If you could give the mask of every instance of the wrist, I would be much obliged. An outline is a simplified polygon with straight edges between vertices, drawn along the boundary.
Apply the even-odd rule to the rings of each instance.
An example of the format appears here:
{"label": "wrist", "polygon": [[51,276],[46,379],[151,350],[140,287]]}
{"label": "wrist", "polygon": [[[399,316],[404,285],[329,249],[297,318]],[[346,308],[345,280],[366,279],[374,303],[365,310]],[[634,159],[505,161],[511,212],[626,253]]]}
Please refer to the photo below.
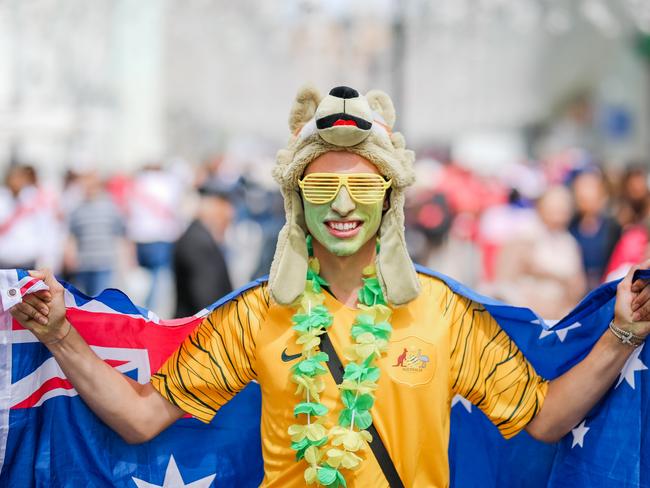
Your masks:
{"label": "wrist", "polygon": [[66,319],[64,319],[64,323],[62,327],[60,332],[54,338],[47,341],[43,341],[43,344],[49,347],[53,345],[62,343],[69,335],[72,328],[71,323]]}
{"label": "wrist", "polygon": [[616,323],[616,319],[613,319],[610,323],[608,329],[609,329],[608,333],[610,333],[622,344],[634,348],[641,346],[645,341],[645,337],[639,336],[635,334],[631,331],[620,325]]}

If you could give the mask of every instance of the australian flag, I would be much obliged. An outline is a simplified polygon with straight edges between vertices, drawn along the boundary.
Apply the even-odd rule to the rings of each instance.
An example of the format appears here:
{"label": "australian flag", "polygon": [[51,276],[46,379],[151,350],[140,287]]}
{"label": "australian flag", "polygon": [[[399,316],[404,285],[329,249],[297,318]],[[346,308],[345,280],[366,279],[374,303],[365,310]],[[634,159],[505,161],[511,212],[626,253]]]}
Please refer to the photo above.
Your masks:
{"label": "australian flag", "polygon": [[[260,394],[257,384],[249,385],[220,411],[209,426],[191,418],[181,419],[151,442],[136,446],[126,444],[88,410],[45,347],[5,313],[0,313],[0,487],[75,487],[80,486],[163,487],[258,486],[263,476],[259,432]],[[643,345],[635,350],[606,397],[558,444],[543,444],[522,433],[507,442],[477,408],[458,395],[452,402],[450,452],[451,485],[458,488],[523,487],[601,487],[650,488],[650,459],[646,437],[649,415],[648,354]],[[240,290],[189,318],[170,321],[159,320],[153,313],[136,306],[121,292],[109,289],[93,299],[65,284],[69,318],[99,356],[110,365],[140,382],[145,382],[211,309],[233,298]],[[478,294],[451,279],[420,267],[418,271],[440,277],[456,292],[482,303],[513,339],[542,376],[551,379],[568,370],[588,353],[613,317],[616,282],[608,283],[589,294],[568,316],[555,323],[546,322],[528,309],[509,306]],[[0,294],[5,312],[24,295],[43,285],[17,270],[0,272]],[[644,271],[639,277],[649,279],[650,273]]]}
{"label": "australian flag", "polygon": [[[193,418],[182,418],[153,440],[142,445],[128,445],[89,410],[65,377],[48,350],[6,313],[0,313],[0,487],[24,488],[35,487],[181,487],[204,488],[212,486],[239,487],[257,487],[263,476],[259,428],[260,404],[259,387],[254,383],[242,391],[220,411],[208,426]],[[116,290],[106,290],[97,297],[88,297],[66,284],[67,316],[97,354],[108,364],[141,383],[146,382],[185,337],[197,326],[209,310],[204,310],[189,318],[170,321],[159,320],[153,313],[135,306],[124,294]],[[43,288],[43,283],[33,279],[21,271],[0,271],[0,290],[4,310],[8,310],[21,296]]]}

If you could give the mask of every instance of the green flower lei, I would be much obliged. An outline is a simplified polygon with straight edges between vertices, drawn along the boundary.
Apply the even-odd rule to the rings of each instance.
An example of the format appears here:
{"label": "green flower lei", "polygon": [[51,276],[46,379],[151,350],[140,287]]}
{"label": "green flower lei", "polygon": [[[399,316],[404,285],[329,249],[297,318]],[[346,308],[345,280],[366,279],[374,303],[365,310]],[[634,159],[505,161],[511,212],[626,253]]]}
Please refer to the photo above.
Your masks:
{"label": "green flower lei", "polygon": [[302,354],[299,362],[291,368],[292,381],[297,384],[296,394],[302,395],[303,400],[294,407],[294,416],[302,415],[306,420],[306,424],[293,424],[287,429],[292,441],[291,448],[296,451],[297,462],[304,458],[308,465],[304,473],[305,480],[308,484],[317,483],[328,488],[347,487],[341,468],[355,470],[363,460],[358,454],[367,449],[372,437],[366,430],[372,423],[370,411],[381,370],[374,363],[386,351],[392,330],[389,320],[392,311],[386,304],[374,267],[369,266],[363,270],[363,285],[358,294],[358,313],[350,331],[354,342],[343,354],[350,362],[345,366],[343,381],[338,386],[344,408],[340,412],[337,425],[327,429],[324,425],[324,417],[329,409],[320,402],[320,393],[326,388],[323,376],[329,373],[326,363],[329,359],[327,354],[318,350],[321,341],[320,337],[332,325],[333,317],[323,303],[325,298],[321,288],[328,285],[319,274],[320,268],[318,260],[312,256],[311,239],[307,238],[310,255],[305,290],[296,303],[297,311],[292,317],[293,327],[297,335],[297,343],[302,346]]}

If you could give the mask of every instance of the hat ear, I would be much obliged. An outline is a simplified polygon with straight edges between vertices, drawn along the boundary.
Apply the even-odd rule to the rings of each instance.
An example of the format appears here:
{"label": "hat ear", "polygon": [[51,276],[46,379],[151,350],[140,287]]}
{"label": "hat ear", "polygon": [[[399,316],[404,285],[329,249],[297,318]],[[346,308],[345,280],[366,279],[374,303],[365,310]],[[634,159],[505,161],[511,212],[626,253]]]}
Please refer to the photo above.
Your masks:
{"label": "hat ear", "polygon": [[297,133],[308,121],[312,119],[322,98],[319,92],[315,87],[309,85],[300,89],[297,95],[289,116],[289,127],[292,134]]}
{"label": "hat ear", "polygon": [[395,109],[392,101],[386,93],[380,90],[371,90],[365,96],[372,110],[381,115],[388,126],[392,129],[396,121]]}

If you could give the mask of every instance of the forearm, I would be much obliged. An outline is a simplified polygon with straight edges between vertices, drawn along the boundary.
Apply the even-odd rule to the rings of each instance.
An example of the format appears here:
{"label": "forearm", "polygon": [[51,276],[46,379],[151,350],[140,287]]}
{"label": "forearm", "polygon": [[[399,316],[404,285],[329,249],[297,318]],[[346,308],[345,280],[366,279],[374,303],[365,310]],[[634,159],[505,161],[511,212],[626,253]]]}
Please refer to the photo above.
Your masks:
{"label": "forearm", "polygon": [[[63,340],[47,345],[66,376],[89,407],[108,425],[129,443],[143,442],[156,434],[161,429],[151,424],[148,414],[151,409],[147,407],[147,393],[151,394],[151,389],[132,380],[113,368],[96,355],[73,326]],[[159,412],[162,416],[165,412]]]}
{"label": "forearm", "polygon": [[587,357],[564,374],[550,382],[547,394],[542,408],[525,429],[535,438],[548,442],[553,442],[558,440],[567,433],[584,418],[591,408],[598,402],[611,386],[619,374],[627,359],[633,351],[632,347],[622,344],[608,329],[595,345]]}

